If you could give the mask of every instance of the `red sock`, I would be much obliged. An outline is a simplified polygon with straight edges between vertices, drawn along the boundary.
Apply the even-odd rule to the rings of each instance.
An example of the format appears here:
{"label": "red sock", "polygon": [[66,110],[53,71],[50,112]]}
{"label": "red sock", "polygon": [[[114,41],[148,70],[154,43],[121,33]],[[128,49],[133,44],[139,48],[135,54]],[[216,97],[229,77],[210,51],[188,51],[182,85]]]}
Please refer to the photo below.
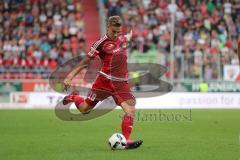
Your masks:
{"label": "red sock", "polygon": [[78,109],[79,109],[79,105],[83,102],[84,102],[84,98],[83,98],[79,96],[75,96],[74,99],[75,104]]}
{"label": "red sock", "polygon": [[131,135],[133,125],[134,117],[128,114],[125,114],[122,120],[122,126],[121,124],[122,129],[122,133],[125,137],[127,141],[128,140],[130,139],[130,133]]}

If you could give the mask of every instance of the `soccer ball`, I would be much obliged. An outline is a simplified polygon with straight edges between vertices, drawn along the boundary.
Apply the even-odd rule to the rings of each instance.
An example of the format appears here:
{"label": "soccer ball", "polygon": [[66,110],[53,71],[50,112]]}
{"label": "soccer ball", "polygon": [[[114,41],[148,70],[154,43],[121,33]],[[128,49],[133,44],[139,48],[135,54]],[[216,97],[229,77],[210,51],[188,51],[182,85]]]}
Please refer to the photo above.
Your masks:
{"label": "soccer ball", "polygon": [[126,143],[126,138],[120,133],[115,133],[109,138],[108,142],[112,150],[121,149],[125,149],[127,142]]}

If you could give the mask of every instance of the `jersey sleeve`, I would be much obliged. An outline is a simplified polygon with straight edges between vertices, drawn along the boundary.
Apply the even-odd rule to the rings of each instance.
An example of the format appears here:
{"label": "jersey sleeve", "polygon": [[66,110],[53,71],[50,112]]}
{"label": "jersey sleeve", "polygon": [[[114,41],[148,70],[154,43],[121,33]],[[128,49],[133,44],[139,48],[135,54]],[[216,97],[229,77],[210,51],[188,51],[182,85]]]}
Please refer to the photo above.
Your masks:
{"label": "jersey sleeve", "polygon": [[97,42],[95,43],[91,46],[90,50],[87,54],[87,55],[89,58],[93,58],[97,56],[98,55],[99,55],[100,50],[99,52],[100,48],[98,44],[97,46]]}
{"label": "jersey sleeve", "polygon": [[89,58],[93,58],[97,56],[101,52],[101,48],[102,44],[107,38],[106,34],[105,36],[104,36],[97,41],[92,45],[90,50],[87,54],[87,55]]}

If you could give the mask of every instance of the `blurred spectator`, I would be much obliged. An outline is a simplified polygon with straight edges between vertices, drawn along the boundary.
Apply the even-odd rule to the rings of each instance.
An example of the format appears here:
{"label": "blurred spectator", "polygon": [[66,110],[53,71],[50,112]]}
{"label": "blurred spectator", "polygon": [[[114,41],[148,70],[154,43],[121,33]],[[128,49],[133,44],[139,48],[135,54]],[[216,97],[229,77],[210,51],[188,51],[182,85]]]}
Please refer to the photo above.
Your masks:
{"label": "blurred spectator", "polygon": [[[0,79],[23,78],[46,78],[49,72],[55,69],[57,65],[61,64],[72,57],[81,54],[85,54],[85,39],[83,15],[83,7],[80,0],[54,0],[50,1],[44,0],[6,0],[0,2],[0,48]],[[238,0],[177,0],[176,3],[175,46],[174,51],[176,62],[174,78],[190,78],[197,79],[202,77],[210,80],[219,79],[222,74],[217,72],[221,64],[220,72],[225,64],[237,64],[238,62],[235,48],[237,48],[237,39],[240,39],[240,4]],[[133,29],[133,39],[134,45],[130,53],[134,53],[136,49],[140,53],[155,53],[163,54],[167,57],[170,51],[170,43],[171,19],[170,6],[171,0],[101,0],[105,5],[106,11],[106,15],[121,15],[124,23],[123,33]],[[164,62],[166,65],[170,62]]]}
{"label": "blurred spectator", "polygon": [[[201,74],[205,78],[211,80],[218,79],[219,74],[212,70],[217,70],[217,65],[219,64],[223,65],[236,63],[237,59],[236,52],[234,52],[234,48],[236,48],[237,40],[240,35],[240,4],[238,0],[179,0],[175,2],[177,4],[175,32],[175,55],[177,66],[175,77],[182,78],[180,70],[184,68],[185,78],[200,78]],[[147,52],[146,45],[156,49],[160,52],[166,54],[170,53],[170,43],[171,19],[170,8],[171,0],[135,0],[131,1],[123,0],[104,0],[107,15],[121,15],[126,26],[124,30],[125,32],[131,29],[134,31],[133,40],[135,45],[134,49],[137,49],[141,52]],[[183,62],[187,67],[181,68]],[[182,56],[186,60],[182,61]],[[114,5],[115,10],[111,9]]]}
{"label": "blurred spectator", "polygon": [[[84,31],[83,10],[81,0],[54,0],[50,1],[44,0],[13,0],[9,1],[0,1],[0,46],[2,49],[0,52],[0,65],[4,67],[3,70],[1,66],[1,79],[32,78],[46,78],[50,71],[54,70],[58,65],[69,59],[77,53],[85,53],[85,38]],[[63,54],[67,52],[67,56]]]}

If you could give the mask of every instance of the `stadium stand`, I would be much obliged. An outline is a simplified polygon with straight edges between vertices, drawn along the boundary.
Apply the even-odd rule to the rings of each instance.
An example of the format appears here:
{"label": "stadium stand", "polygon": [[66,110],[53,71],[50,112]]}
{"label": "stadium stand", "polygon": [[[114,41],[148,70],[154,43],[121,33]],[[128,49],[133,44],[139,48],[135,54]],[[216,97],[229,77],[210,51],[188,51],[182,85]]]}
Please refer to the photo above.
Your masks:
{"label": "stadium stand", "polygon": [[[83,2],[88,9],[96,7],[96,3],[91,2],[87,3],[80,0],[54,0],[50,1],[44,0],[6,0],[0,2],[0,48],[0,79],[44,79],[48,77],[49,73],[59,65],[74,56],[84,54],[90,43],[86,42],[86,32],[91,33],[90,40],[96,39],[97,34],[93,34],[91,26],[88,31],[84,19],[84,15]],[[223,69],[225,64],[238,64],[236,48],[240,33],[240,4],[235,0],[177,0],[177,6],[175,32],[175,72],[174,77],[177,79],[192,79],[219,80],[223,78]],[[146,55],[156,61],[156,56],[161,59],[157,62],[169,67],[170,37],[170,0],[102,0],[105,6],[106,16],[115,15],[121,15],[126,27],[122,30],[126,32],[133,28],[134,34],[133,43],[134,45],[130,52],[130,58],[141,62],[146,62]],[[89,16],[98,13],[97,13],[89,12]],[[170,75],[169,72],[166,75],[167,79]],[[92,16],[96,19],[97,16]]]}
{"label": "stadium stand", "polygon": [[[217,80],[222,78],[223,72],[223,66],[226,64],[236,64],[238,63],[236,51],[237,45],[237,39],[240,39],[240,3],[236,0],[183,0],[177,0],[176,2],[177,6],[175,32],[175,72],[174,77],[177,79],[192,79]],[[113,15],[121,15],[126,26],[125,31],[128,30],[133,29],[134,33],[134,39],[135,45],[131,53],[143,54],[150,53],[162,55],[164,59],[161,64],[169,66],[168,59],[170,51],[170,31],[171,27],[170,10],[169,12],[171,0],[137,0],[133,1],[121,0],[105,0],[101,1],[105,4],[106,13],[108,16]],[[167,78],[171,73],[167,73]]]}
{"label": "stadium stand", "polygon": [[38,79],[47,78],[49,73],[60,64],[74,56],[81,54],[85,54],[85,24],[83,18],[83,8],[81,0],[71,0],[67,1],[63,0],[54,0],[50,1],[44,0],[8,0],[0,2],[0,47],[2,48],[0,51],[0,79]]}

